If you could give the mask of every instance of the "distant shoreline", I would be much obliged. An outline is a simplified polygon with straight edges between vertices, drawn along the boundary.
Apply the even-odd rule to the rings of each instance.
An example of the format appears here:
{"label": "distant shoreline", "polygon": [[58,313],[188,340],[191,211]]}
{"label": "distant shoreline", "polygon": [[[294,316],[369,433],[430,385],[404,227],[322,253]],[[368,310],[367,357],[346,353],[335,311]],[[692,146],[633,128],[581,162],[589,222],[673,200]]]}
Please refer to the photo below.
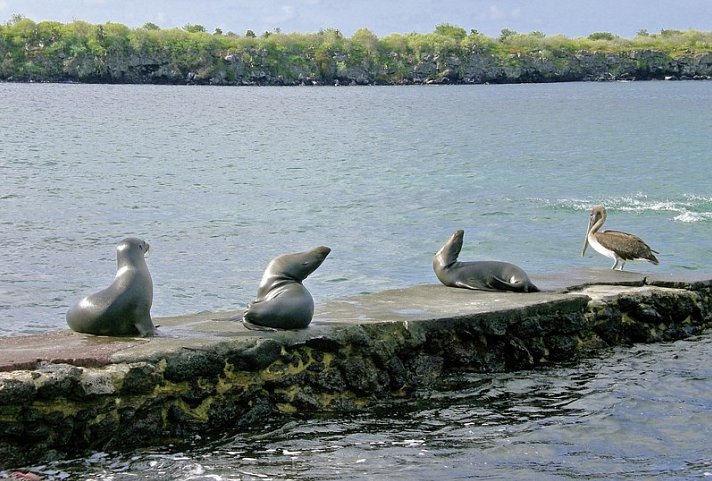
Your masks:
{"label": "distant shoreline", "polygon": [[0,84],[42,84],[65,85],[112,85],[139,86],[143,85],[150,86],[204,86],[227,87],[259,87],[263,88],[278,87],[310,88],[329,87],[404,87],[451,86],[480,85],[484,86],[491,85],[510,85],[554,83],[566,83],[625,82],[700,82],[712,80],[712,77],[690,79],[686,78],[644,79],[599,79],[556,81],[528,82],[496,82],[471,83],[433,82],[428,83],[358,84],[322,84],[318,83],[310,84],[258,84],[254,83],[228,84],[223,84],[181,83],[149,82],[141,83],[97,82],[86,82],[63,80],[10,80],[0,79]]}
{"label": "distant shoreline", "polygon": [[151,23],[136,29],[113,23],[94,25],[80,21],[65,24],[48,21],[38,23],[18,15],[11,21],[0,25],[0,81],[13,82],[257,86],[487,84],[546,83],[581,81],[655,80],[712,80],[712,32],[662,30],[658,35],[641,31],[632,39],[625,39],[606,32],[592,34],[585,38],[571,39],[560,35],[547,36],[539,32],[523,34],[504,29],[497,39],[447,24],[438,25],[431,34],[394,34],[381,38],[363,28],[347,39],[335,28],[312,34],[284,34],[278,31],[257,36],[249,31],[243,36],[228,32],[207,33],[201,25],[189,25],[182,29],[162,30]]}

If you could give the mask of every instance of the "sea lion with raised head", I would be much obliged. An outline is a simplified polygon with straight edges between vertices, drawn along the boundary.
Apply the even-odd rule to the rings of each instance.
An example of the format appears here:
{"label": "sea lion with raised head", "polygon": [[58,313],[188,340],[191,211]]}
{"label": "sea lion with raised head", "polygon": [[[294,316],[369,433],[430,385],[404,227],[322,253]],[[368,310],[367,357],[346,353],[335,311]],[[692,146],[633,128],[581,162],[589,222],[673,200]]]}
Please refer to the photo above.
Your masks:
{"label": "sea lion with raised head", "polygon": [[456,230],[433,258],[433,269],[439,280],[446,286],[477,290],[487,290],[525,292],[535,292],[540,291],[531,281],[526,273],[519,267],[511,263],[496,261],[482,261],[460,262],[458,258],[463,244],[464,230]]}
{"label": "sea lion with raised head", "polygon": [[314,302],[312,296],[302,283],[305,279],[321,265],[330,252],[330,248],[321,246],[303,252],[281,255],[271,260],[266,269],[259,285],[256,299],[248,305],[242,317],[244,323],[264,327],[282,329],[299,329],[306,328],[312,320],[314,309]]}
{"label": "sea lion with raised head", "polygon": [[87,296],[75,303],[66,314],[67,323],[72,330],[82,333],[112,336],[128,336],[132,335],[149,336],[156,332],[150,316],[153,294],[153,285],[151,276],[144,258],[150,247],[147,242],[136,238],[126,238],[117,245],[117,271],[113,282],[108,288]]}

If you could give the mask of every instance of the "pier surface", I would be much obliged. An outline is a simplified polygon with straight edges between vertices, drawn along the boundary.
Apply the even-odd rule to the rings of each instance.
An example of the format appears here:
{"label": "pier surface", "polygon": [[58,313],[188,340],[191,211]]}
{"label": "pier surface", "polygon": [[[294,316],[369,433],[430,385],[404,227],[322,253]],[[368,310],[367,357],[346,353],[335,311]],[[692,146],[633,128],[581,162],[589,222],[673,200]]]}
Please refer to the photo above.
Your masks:
{"label": "pier surface", "polygon": [[543,291],[530,294],[472,291],[436,285],[421,285],[317,303],[314,320],[308,329],[296,331],[249,330],[240,322],[227,320],[241,312],[207,313],[156,319],[160,335],[152,338],[125,338],[90,336],[62,330],[39,335],[0,338],[0,468],[8,469],[95,450],[152,445],[189,439],[197,434],[231,432],[263,421],[270,416],[358,410],[438,384],[445,375],[460,372],[490,372],[525,369],[578,358],[605,347],[640,342],[669,341],[700,333],[712,324],[712,275],[682,278],[613,271],[583,270],[531,277]]}

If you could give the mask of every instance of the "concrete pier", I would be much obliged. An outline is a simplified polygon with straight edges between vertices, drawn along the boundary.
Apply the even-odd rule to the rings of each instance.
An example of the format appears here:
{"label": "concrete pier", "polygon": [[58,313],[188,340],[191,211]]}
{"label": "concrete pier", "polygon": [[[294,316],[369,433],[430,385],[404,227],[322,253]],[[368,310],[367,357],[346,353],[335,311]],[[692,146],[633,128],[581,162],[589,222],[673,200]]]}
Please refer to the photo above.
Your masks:
{"label": "concrete pier", "polygon": [[641,342],[671,341],[699,333],[712,324],[712,275],[685,279],[622,272],[585,270],[531,277],[544,292],[525,294],[470,291],[435,285],[422,285],[318,303],[313,323],[302,331],[258,331],[246,329],[242,323],[225,320],[239,312],[208,313],[157,319],[160,335],[153,338],[120,338],[89,336],[64,330],[34,336],[0,338],[0,468],[9,469],[96,450],[132,448],[233,432],[274,416],[360,410],[391,399],[407,396],[415,390],[437,386],[444,375],[460,372],[490,372],[527,369],[563,361],[571,361],[605,347]]}

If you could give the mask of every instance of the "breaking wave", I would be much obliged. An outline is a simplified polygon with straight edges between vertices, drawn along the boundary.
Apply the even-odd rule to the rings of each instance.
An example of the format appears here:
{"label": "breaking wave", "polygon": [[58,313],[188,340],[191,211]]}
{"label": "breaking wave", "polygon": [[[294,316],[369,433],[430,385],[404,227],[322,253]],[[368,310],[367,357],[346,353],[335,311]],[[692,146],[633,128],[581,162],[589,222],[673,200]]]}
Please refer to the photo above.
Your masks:
{"label": "breaking wave", "polygon": [[575,198],[559,199],[552,201],[537,199],[538,202],[548,203],[550,207],[556,210],[563,209],[577,211],[588,211],[593,205],[604,204],[609,211],[624,211],[640,213],[659,212],[669,212],[673,221],[686,223],[705,222],[712,221],[712,197],[689,194],[683,194],[680,198],[666,199],[657,199],[643,193],[638,193],[634,195],[627,196],[600,198]]}

